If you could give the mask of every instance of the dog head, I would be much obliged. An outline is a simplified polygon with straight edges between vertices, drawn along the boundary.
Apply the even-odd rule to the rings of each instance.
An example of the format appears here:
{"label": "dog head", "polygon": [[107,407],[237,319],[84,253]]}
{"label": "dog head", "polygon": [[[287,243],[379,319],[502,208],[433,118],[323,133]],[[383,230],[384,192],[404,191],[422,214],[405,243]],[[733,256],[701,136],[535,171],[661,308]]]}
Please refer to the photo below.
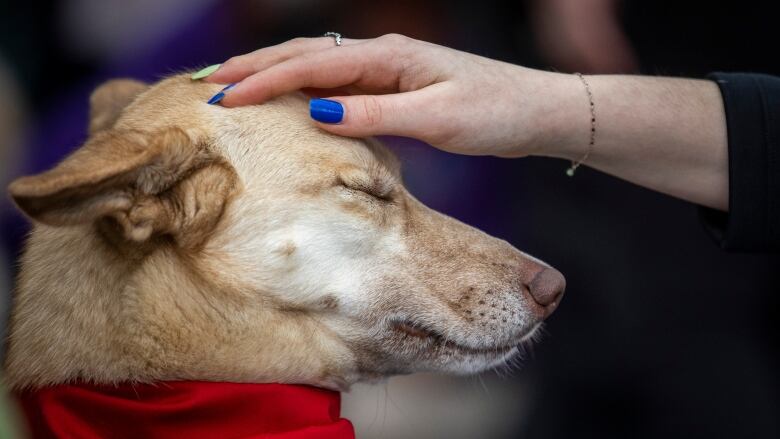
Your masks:
{"label": "dog head", "polygon": [[93,93],[89,140],[53,170],[17,180],[9,188],[14,201],[36,224],[25,254],[12,319],[6,373],[15,385],[32,385],[76,379],[104,381],[178,379],[297,382],[342,389],[356,381],[418,371],[474,373],[500,365],[517,353],[517,346],[530,338],[559,303],[566,282],[558,271],[503,242],[424,206],[404,188],[397,159],[377,141],[342,138],[323,133],[309,121],[303,96],[287,95],[262,105],[228,109],[204,103],[220,87],[176,75],[152,86],[124,80],[110,82]]}

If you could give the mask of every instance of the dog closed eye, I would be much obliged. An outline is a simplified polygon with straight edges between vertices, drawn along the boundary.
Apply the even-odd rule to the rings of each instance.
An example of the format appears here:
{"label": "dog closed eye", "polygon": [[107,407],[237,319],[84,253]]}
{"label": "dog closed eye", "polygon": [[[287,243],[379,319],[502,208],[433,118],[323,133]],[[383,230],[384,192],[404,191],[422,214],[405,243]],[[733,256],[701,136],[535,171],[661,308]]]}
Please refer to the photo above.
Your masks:
{"label": "dog closed eye", "polygon": [[353,168],[338,175],[336,181],[337,185],[342,187],[350,191],[363,194],[384,202],[392,202],[395,185],[395,179],[388,173],[380,168],[374,168],[370,172],[357,168]]}
{"label": "dog closed eye", "polygon": [[340,185],[347,190],[369,196],[375,199],[379,200],[383,202],[391,202],[392,200],[391,191],[384,191],[374,185],[364,185],[348,184],[341,181]]}

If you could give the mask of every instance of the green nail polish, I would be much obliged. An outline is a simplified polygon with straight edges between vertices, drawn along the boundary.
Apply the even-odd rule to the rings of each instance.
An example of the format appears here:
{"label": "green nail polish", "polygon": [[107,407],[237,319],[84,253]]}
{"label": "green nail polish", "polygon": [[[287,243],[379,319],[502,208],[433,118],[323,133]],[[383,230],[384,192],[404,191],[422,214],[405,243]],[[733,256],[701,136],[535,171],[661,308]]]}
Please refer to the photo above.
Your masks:
{"label": "green nail polish", "polygon": [[193,74],[192,73],[191,79],[193,80],[197,80],[202,79],[214,73],[221,65],[222,64],[215,64],[204,68]]}

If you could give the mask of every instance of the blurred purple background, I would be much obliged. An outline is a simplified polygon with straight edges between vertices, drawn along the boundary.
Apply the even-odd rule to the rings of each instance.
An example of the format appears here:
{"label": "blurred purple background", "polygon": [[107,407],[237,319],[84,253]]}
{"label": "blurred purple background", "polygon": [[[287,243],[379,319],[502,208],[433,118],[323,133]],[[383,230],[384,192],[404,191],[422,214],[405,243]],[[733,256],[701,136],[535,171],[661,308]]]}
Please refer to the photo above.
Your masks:
{"label": "blurred purple background", "polygon": [[[573,181],[564,175],[565,163],[548,159],[509,160],[453,156],[408,139],[388,138],[387,142],[403,159],[408,187],[426,204],[502,238],[559,268],[568,278],[569,291],[561,307],[549,321],[544,339],[519,372],[462,378],[423,375],[394,378],[378,386],[360,385],[344,397],[344,414],[353,420],[360,438],[397,438],[778,437],[778,294],[780,290],[780,258],[770,255],[723,254],[701,230],[695,206],[650,192],[584,168]],[[170,73],[223,61],[228,57],[298,36],[315,36],[336,30],[348,37],[368,38],[394,32],[530,67],[589,73],[636,73],[699,77],[711,71],[754,71],[780,75],[780,31],[766,2],[567,0],[508,1],[315,0],[75,0],[1,3],[0,10],[0,158],[0,181],[49,168],[86,138],[87,95],[99,82],[119,76],[153,81]],[[15,263],[28,226],[4,198],[0,205],[0,287],[4,293],[0,311],[5,316]]]}

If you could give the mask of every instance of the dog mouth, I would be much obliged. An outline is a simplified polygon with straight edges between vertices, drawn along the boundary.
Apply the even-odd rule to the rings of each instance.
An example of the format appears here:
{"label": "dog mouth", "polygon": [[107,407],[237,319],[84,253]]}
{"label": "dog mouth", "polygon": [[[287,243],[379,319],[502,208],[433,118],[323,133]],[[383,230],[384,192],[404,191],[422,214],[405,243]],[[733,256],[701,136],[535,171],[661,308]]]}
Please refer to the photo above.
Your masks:
{"label": "dog mouth", "polygon": [[400,334],[404,337],[418,342],[425,343],[432,347],[436,347],[451,350],[455,350],[465,354],[474,355],[479,355],[502,356],[508,353],[532,337],[539,325],[533,327],[517,339],[517,341],[510,344],[481,347],[468,346],[446,337],[441,333],[435,330],[414,322],[406,320],[394,321],[389,325],[393,331]]}

